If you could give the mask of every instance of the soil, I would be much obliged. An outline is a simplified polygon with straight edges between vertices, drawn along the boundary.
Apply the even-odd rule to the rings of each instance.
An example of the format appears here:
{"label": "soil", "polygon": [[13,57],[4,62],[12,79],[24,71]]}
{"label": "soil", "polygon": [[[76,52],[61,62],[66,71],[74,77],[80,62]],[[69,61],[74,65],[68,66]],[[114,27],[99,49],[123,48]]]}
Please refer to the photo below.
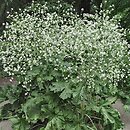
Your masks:
{"label": "soil", "polygon": [[0,87],[5,86],[3,85],[16,84],[16,80],[13,78],[10,77],[6,77],[2,78],[1,76],[0,81]]}
{"label": "soil", "polygon": [[122,122],[124,123],[125,127],[123,130],[130,130],[130,113],[126,112],[124,108],[123,107],[123,103],[119,100],[117,100],[115,104],[112,106],[115,108],[119,111],[121,118]]}

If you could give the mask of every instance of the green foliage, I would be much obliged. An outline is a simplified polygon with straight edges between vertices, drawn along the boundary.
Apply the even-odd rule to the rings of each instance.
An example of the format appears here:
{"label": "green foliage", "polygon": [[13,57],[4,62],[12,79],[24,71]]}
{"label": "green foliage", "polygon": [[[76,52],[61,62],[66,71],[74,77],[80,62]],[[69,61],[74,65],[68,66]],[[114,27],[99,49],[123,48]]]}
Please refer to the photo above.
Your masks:
{"label": "green foliage", "polygon": [[[130,3],[130,0],[109,0],[111,1],[107,1],[105,7],[105,8],[110,9],[109,7],[112,5],[113,7],[113,11],[111,13],[112,17],[113,15],[117,15],[119,17],[121,25],[122,25],[122,27],[129,29],[130,29],[130,21],[129,23],[130,19],[130,5],[129,7]],[[127,37],[130,42],[130,34],[128,30]]]}
{"label": "green foliage", "polygon": [[127,36],[126,36],[129,43],[130,43],[130,21],[129,23],[130,19],[130,0],[93,0],[91,6],[91,11],[92,13],[96,11],[99,11],[103,9],[108,10],[110,11],[109,15],[112,19],[113,16],[116,16],[120,22],[121,26],[127,30]]}
{"label": "green foliage", "polygon": [[[107,1],[105,7],[106,9],[110,9],[112,5],[112,9],[113,8],[110,14],[111,18],[112,17],[115,15],[118,19],[119,20],[122,27],[125,28],[127,33],[126,32],[126,37],[129,45],[130,43],[130,21],[129,23],[130,19],[130,0],[110,0],[112,1]],[[121,79],[119,83],[120,87],[120,93],[119,91],[121,98],[122,96],[123,102],[123,103],[129,105],[130,95],[129,91],[130,87],[130,66],[126,68],[126,72],[125,76],[126,75],[124,79],[123,77],[122,81]],[[129,58],[125,60],[127,61],[125,62],[129,62],[126,64],[129,64],[130,63],[130,59]],[[130,51],[129,49],[128,51]]]}
{"label": "green foliage", "polygon": [[[116,19],[120,22],[121,27],[125,28],[126,32],[126,37],[129,45],[130,43],[130,5],[129,7],[130,3],[130,0],[94,0],[92,5],[96,5],[96,10],[99,10],[104,9],[108,11],[109,12],[109,16],[112,18],[113,16],[117,18]],[[130,66],[128,67],[126,67],[125,70],[126,71],[125,74],[126,75],[123,79],[118,82],[120,91],[119,94],[121,98],[122,96],[122,100],[124,104],[128,104],[129,106],[130,95],[129,91],[130,87]],[[129,58],[125,59],[125,61],[126,61],[128,65],[130,61],[130,59]],[[128,48],[128,52],[129,54],[129,50]]]}
{"label": "green foliage", "polygon": [[117,22],[114,18],[110,19],[107,15],[97,15],[99,14],[91,15],[85,15],[82,20],[72,13],[73,9],[68,7],[65,3],[58,1],[55,6],[50,7],[48,3],[46,2],[39,4],[32,3],[32,5],[19,14],[8,16],[13,19],[11,24],[6,23],[6,29],[0,39],[0,56],[4,70],[9,75],[17,78],[17,85],[0,88],[2,93],[0,93],[1,101],[9,100],[9,103],[2,107],[0,119],[9,118],[13,123],[13,130],[32,130],[36,129],[41,130],[117,130],[122,128],[122,124],[120,120],[118,112],[110,105],[116,101],[118,94],[118,82],[126,76],[124,68],[129,68],[126,60],[128,57],[127,51],[128,47],[125,38],[125,33],[123,29],[119,29]]}

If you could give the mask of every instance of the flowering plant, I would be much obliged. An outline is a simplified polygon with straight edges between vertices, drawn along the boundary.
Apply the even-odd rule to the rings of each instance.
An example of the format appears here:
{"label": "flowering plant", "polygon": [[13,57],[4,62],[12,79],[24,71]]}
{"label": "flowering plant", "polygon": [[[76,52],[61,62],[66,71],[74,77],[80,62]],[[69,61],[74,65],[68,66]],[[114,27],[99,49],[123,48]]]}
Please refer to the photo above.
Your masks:
{"label": "flowering plant", "polygon": [[[59,130],[90,130],[104,129],[107,130],[119,130],[122,126],[118,113],[115,109],[111,107],[111,104],[116,101],[118,90],[118,83],[125,75],[125,70],[128,66],[125,61],[128,59],[127,50],[128,49],[127,42],[124,38],[125,34],[124,30],[120,28],[115,19],[111,19],[105,14],[85,15],[83,19],[78,18],[78,16],[74,15],[71,8],[62,10],[62,15],[53,10],[49,11],[46,1],[43,5],[32,3],[33,4],[21,13],[8,17],[13,17],[12,23],[6,25],[6,29],[0,39],[0,56],[4,70],[11,76],[17,78],[18,84],[14,87],[8,87],[8,93],[4,96],[12,101],[9,105],[11,110],[9,110],[11,116],[7,114],[14,124],[14,130],[23,130],[32,129],[36,127],[42,130],[58,129]],[[58,2],[56,7],[58,11],[63,5]],[[4,118],[5,115],[1,117]]]}

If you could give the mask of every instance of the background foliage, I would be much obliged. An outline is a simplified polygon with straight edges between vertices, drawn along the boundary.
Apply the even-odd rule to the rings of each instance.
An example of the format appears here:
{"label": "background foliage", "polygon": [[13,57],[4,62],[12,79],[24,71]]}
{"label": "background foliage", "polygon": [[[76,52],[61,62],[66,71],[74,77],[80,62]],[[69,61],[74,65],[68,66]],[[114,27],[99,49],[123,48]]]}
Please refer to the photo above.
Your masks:
{"label": "background foliage", "polygon": [[[130,9],[129,4],[130,6],[130,0],[63,0],[69,3],[74,5],[75,8],[79,15],[82,12],[89,13],[93,13],[95,9],[99,11],[103,8],[106,9],[110,10],[112,9],[111,6],[113,6],[113,11],[111,12],[111,16],[118,15],[120,18],[121,23],[122,27],[124,27],[128,29],[130,29]],[[21,8],[28,4],[26,3],[30,3],[33,1],[31,0],[1,0],[0,3],[0,24],[1,28],[0,30],[4,30],[3,29],[2,23],[6,21],[7,11],[11,11],[10,10],[12,7],[15,11],[19,9],[17,8]],[[128,42],[130,38],[130,34],[128,30],[128,36],[127,34]],[[100,4],[101,5],[102,3],[103,7],[101,8]],[[84,10],[85,11],[81,11],[82,7]],[[52,0],[53,5],[54,3],[54,1]],[[43,0],[39,0],[41,1]]]}

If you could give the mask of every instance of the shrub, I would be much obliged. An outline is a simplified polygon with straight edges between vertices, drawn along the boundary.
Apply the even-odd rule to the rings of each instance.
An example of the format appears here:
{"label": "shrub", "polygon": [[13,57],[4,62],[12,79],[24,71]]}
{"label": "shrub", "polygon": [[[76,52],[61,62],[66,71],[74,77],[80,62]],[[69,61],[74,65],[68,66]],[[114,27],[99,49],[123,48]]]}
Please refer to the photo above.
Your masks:
{"label": "shrub", "polygon": [[[110,105],[116,101],[118,93],[118,81],[125,76],[124,68],[128,68],[128,64],[126,64],[126,59],[128,59],[127,52],[127,43],[124,37],[125,35],[123,29],[118,29],[120,28],[115,19],[109,19],[107,15],[88,15],[86,14],[82,20],[73,14],[71,9],[66,8],[62,13],[57,13],[53,10],[49,11],[46,1],[43,5],[32,3],[32,5],[19,14],[13,15],[13,20],[11,24],[6,26],[6,30],[1,38],[0,58],[4,69],[10,76],[17,78],[18,84],[15,86],[9,86],[5,88],[1,88],[2,90],[0,95],[2,101],[9,98],[10,102],[1,109],[1,119],[9,118],[13,122],[14,126],[13,125],[14,130],[31,130],[35,129],[46,130],[95,130],[99,129],[110,130],[117,130],[123,127],[120,120],[118,112]],[[54,8],[58,9],[64,6],[58,2]]]}

